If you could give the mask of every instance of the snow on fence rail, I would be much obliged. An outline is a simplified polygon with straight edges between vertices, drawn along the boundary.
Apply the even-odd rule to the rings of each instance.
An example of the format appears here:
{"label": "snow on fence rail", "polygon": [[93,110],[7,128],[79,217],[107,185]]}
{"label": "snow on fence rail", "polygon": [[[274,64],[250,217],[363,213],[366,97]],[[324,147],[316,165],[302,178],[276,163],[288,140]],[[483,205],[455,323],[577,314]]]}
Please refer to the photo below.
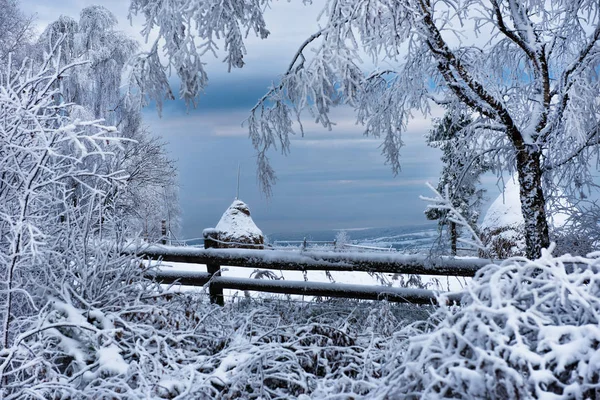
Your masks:
{"label": "snow on fence rail", "polygon": [[[223,289],[243,290],[298,295],[346,298],[366,300],[385,300],[395,302],[403,302],[417,304],[430,304],[435,303],[438,292],[425,289],[401,288],[382,286],[348,284],[275,280],[268,280],[214,276],[208,272],[194,271],[161,271],[148,275],[166,284],[178,283],[183,285],[200,286],[210,283],[211,300],[214,296],[214,302],[221,304],[222,294]],[[448,301],[458,303],[460,299],[460,293],[454,293],[447,296]]]}
{"label": "snow on fence rail", "polygon": [[[492,262],[485,259],[462,259],[447,257],[432,258],[425,255],[409,255],[394,253],[367,253],[345,252],[265,250],[247,249],[217,249],[151,245],[136,252],[142,256],[161,259],[165,261],[198,264],[206,264],[208,272],[194,271],[159,271],[150,276],[167,284],[176,282],[186,285],[204,285],[208,283],[212,301],[223,305],[223,289],[247,290],[278,293],[377,300],[385,298],[389,301],[428,304],[436,302],[436,292],[430,290],[399,288],[380,286],[294,281],[263,280],[239,278],[220,277],[220,266],[230,266],[254,268],[299,271],[348,271],[457,276],[470,277],[474,276],[477,270]],[[458,302],[459,295],[450,295],[447,300]]]}
{"label": "snow on fence rail", "polygon": [[392,247],[391,246],[387,248],[371,246],[360,245],[348,244],[343,244],[342,247],[352,248],[359,249],[368,250],[381,251],[394,252],[397,250]]}
{"label": "snow on fence rail", "polygon": [[139,250],[139,254],[154,258],[161,258],[165,261],[198,264],[211,264],[255,268],[300,271],[350,271],[434,275],[442,275],[470,277],[474,276],[477,270],[493,262],[489,259],[440,257],[431,257],[419,254],[338,252],[316,251],[299,251],[240,249],[204,249],[200,248],[152,245]]}

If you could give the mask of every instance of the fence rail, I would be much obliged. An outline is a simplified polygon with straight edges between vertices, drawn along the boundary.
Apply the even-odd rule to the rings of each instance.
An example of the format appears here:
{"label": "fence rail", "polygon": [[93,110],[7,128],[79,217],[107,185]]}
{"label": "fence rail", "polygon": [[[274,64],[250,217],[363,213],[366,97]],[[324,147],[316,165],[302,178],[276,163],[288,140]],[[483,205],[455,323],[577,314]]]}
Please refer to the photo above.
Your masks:
{"label": "fence rail", "polygon": [[[203,286],[209,283],[213,302],[222,304],[218,301],[222,298],[222,289],[228,289],[298,295],[345,298],[368,300],[385,300],[393,302],[402,302],[416,304],[431,304],[436,302],[437,293],[432,290],[365,285],[313,282],[291,281],[264,279],[241,278],[214,276],[208,272],[198,271],[160,271],[148,275],[164,284],[178,283],[184,285]],[[458,303],[461,295],[453,293],[447,296],[449,302]]]}
{"label": "fence rail", "polygon": [[470,258],[466,259],[448,257],[430,257],[418,254],[412,255],[397,253],[366,253],[344,252],[310,251],[298,251],[239,249],[206,249],[187,247],[163,246],[148,246],[138,253],[141,255],[154,258],[160,258],[165,261],[198,264],[211,264],[266,269],[298,271],[348,271],[373,272],[430,275],[442,275],[468,277],[474,276],[477,270],[493,261],[487,259]]}
{"label": "fence rail", "polygon": [[[383,299],[396,302],[406,302],[423,304],[436,302],[437,293],[431,290],[398,288],[383,286],[277,280],[222,277],[220,273],[221,266],[227,266],[294,271],[348,271],[471,277],[482,267],[492,262],[485,259],[463,259],[448,257],[440,257],[432,258],[425,255],[408,255],[396,253],[367,253],[345,252],[238,249],[198,248],[153,245],[144,248],[139,254],[143,256],[170,262],[177,262],[207,265],[207,271],[158,271],[151,276],[164,283],[178,282],[184,285],[208,285],[212,303],[223,304],[223,289],[243,290],[327,297],[338,297],[375,300]],[[459,300],[459,295],[448,295],[447,300],[456,302]]]}

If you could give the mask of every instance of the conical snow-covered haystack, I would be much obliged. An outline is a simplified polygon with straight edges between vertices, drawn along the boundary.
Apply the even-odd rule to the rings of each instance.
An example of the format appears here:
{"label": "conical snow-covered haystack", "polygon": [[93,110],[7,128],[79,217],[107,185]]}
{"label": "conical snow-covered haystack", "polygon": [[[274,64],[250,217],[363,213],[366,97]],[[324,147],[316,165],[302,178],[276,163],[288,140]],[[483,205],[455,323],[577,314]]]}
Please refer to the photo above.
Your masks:
{"label": "conical snow-covered haystack", "polygon": [[222,216],[214,230],[214,234],[218,240],[217,247],[222,248],[263,248],[264,242],[264,237],[261,230],[257,227],[251,217],[249,208],[243,201],[236,199],[229,207]]}
{"label": "conical snow-covered haystack", "polygon": [[[501,258],[525,254],[524,220],[522,215],[519,184],[516,176],[508,179],[503,192],[497,197],[488,210],[483,220],[480,228],[485,241],[490,245],[494,256]],[[563,212],[552,212],[548,212],[550,229],[559,229],[566,225],[569,215]],[[572,209],[573,207],[568,201],[560,199],[559,202],[562,209]]]}

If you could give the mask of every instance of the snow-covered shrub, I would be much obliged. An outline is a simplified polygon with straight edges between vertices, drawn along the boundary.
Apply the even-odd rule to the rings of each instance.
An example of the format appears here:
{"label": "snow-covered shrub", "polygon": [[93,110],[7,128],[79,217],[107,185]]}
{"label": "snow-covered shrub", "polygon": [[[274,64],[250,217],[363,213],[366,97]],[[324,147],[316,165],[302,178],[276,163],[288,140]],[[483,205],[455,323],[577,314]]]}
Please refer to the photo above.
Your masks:
{"label": "snow-covered shrub", "polygon": [[131,361],[142,350],[130,351],[123,343],[123,337],[140,336],[144,325],[128,323],[127,313],[135,313],[148,307],[140,300],[153,292],[154,284],[143,279],[144,270],[134,257],[121,255],[123,238],[118,218],[106,211],[107,197],[106,188],[114,189],[124,184],[126,176],[118,169],[104,169],[121,142],[114,128],[104,126],[98,121],[85,121],[74,117],[74,105],[64,101],[61,82],[79,63],[63,64],[60,57],[64,36],[48,48],[44,61],[27,60],[18,70],[8,66],[0,71],[0,278],[0,399],[54,398],[115,398],[135,387],[147,387],[130,381],[134,372],[139,371]]}
{"label": "snow-covered shrub", "polygon": [[[493,229],[484,229],[481,234],[481,238],[488,248],[487,252],[487,256],[497,259],[506,259],[512,257],[525,255],[525,240],[523,227],[507,226]],[[479,251],[479,256],[484,257],[486,256],[483,251]]]}
{"label": "snow-covered shrub", "polygon": [[222,399],[246,398],[253,399],[297,398],[302,399],[345,398],[359,398],[366,396],[377,388],[383,373],[383,366],[388,358],[395,343],[393,333],[403,325],[401,319],[410,315],[422,318],[425,308],[384,303],[368,304],[343,300],[302,306],[293,302],[272,302],[253,300],[243,303],[242,309],[230,308],[223,311],[229,315],[237,315],[237,321],[226,345],[215,357],[219,360],[217,369],[207,371],[202,380],[210,380],[219,391],[215,398]]}
{"label": "snow-covered shrub", "polygon": [[[338,301],[308,304],[264,299],[242,299],[236,303],[228,303],[222,308],[205,303],[184,303],[194,296],[184,295],[170,299],[171,304],[180,303],[183,307],[162,317],[165,321],[179,320],[178,335],[169,335],[179,341],[167,340],[154,347],[164,352],[177,350],[180,356],[163,363],[163,374],[158,381],[162,398],[172,398],[179,394],[187,398],[214,399],[294,399],[321,399],[333,396],[341,398],[356,398],[367,395],[378,387],[385,362],[391,354],[395,342],[392,333],[402,326],[401,315],[422,318],[425,308],[381,303],[373,305],[349,301]],[[150,374],[149,380],[156,379],[157,374]]]}
{"label": "snow-covered shrub", "polygon": [[71,231],[64,232],[74,236],[60,235],[67,245],[62,248],[63,252],[46,249],[45,266],[35,263],[31,266],[39,271],[36,275],[27,270],[31,286],[21,286],[21,292],[27,291],[33,311],[15,316],[11,322],[11,336],[7,346],[0,351],[0,375],[5,380],[0,393],[6,398],[71,398],[75,397],[100,398],[114,398],[117,393],[127,393],[130,387],[129,378],[139,369],[136,363],[130,364],[134,354],[124,342],[132,335],[139,336],[145,327],[128,323],[128,313],[136,313],[145,308],[140,299],[143,294],[151,293],[152,283],[143,279],[143,271],[138,260],[120,254],[120,247],[87,239],[77,226],[71,225]]}
{"label": "snow-covered shrub", "polygon": [[336,233],[334,244],[335,250],[345,250],[345,248],[347,244],[351,244],[350,236],[348,234],[345,230],[341,230]]}
{"label": "snow-covered shrub", "polygon": [[567,256],[552,257],[551,249],[543,252],[541,259],[533,261],[522,258],[515,258],[483,268],[467,288],[460,307],[451,305],[441,306],[426,323],[415,324],[400,331],[399,336],[405,338],[404,346],[400,346],[397,360],[390,364],[391,371],[385,386],[378,395],[384,398],[416,398],[438,399],[447,398],[480,399],[555,398],[591,399],[600,397],[600,264],[599,253],[588,258]]}

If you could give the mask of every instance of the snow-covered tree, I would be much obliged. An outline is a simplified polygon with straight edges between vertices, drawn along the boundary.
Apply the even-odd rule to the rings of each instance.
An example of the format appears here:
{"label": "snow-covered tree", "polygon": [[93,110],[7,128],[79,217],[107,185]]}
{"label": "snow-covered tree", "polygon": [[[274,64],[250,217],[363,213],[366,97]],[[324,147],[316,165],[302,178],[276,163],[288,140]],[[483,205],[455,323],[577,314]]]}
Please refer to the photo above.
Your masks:
{"label": "snow-covered tree", "polygon": [[[443,166],[437,187],[438,193],[444,193],[448,187],[448,193],[453,205],[472,226],[476,227],[484,191],[478,187],[480,177],[488,168],[482,158],[473,159],[470,150],[472,140],[467,132],[462,130],[471,123],[470,117],[463,115],[455,118],[449,110],[441,120],[436,121],[434,127],[427,137],[427,144],[442,151],[441,159]],[[455,222],[448,220],[448,211],[435,208],[428,208],[425,212],[426,217],[431,220],[438,220],[439,227],[442,228],[447,225],[449,231],[452,255],[457,255],[457,240],[460,233]]]}
{"label": "snow-covered tree", "polygon": [[116,30],[117,20],[111,12],[102,6],[91,6],[82,10],[78,21],[62,16],[46,28],[39,41],[42,51],[50,43],[60,39],[63,43],[59,57],[66,63],[77,62],[81,64],[61,79],[60,85],[64,100],[78,105],[77,114],[82,119],[103,119],[106,123],[117,127],[123,140],[118,147],[108,142],[103,145],[115,155],[101,165],[107,171],[124,171],[128,174],[127,185],[107,188],[106,211],[114,213],[127,222],[123,225],[137,233],[144,231],[147,238],[156,239],[160,237],[160,221],[165,218],[175,232],[178,228],[179,214],[176,170],[173,161],[169,159],[163,142],[155,138],[143,125],[141,118],[140,104],[122,93],[122,78],[138,48],[138,44],[122,32]]}
{"label": "snow-covered tree", "polygon": [[[170,331],[154,324],[158,315],[170,315],[166,326],[180,329],[174,318],[177,307],[161,300],[159,286],[143,277],[148,268],[133,256],[123,255],[124,231],[120,216],[106,212],[109,189],[126,185],[128,177],[123,171],[105,171],[103,163],[117,156],[111,149],[117,148],[122,140],[114,127],[107,127],[97,120],[84,121],[76,118],[80,111],[78,106],[65,102],[59,81],[78,67],[79,63],[63,64],[60,54],[63,37],[50,46],[45,58],[40,61],[28,60],[16,71],[9,64],[0,71],[0,399],[71,398],[121,398],[150,397],[156,390],[156,385],[164,375],[181,373],[171,362],[157,369],[154,360],[168,360],[182,350],[168,346],[156,356],[150,343],[166,342]],[[114,146],[106,147],[107,140]]]}
{"label": "snow-covered tree", "polygon": [[[78,207],[71,200],[76,195],[68,183],[75,181],[87,183],[79,195],[92,198],[103,197],[94,184],[116,184],[125,177],[117,173],[107,174],[86,166],[111,155],[103,151],[100,144],[107,140],[114,140],[114,128],[106,128],[96,121],[84,122],[70,117],[71,105],[55,100],[61,96],[55,85],[61,77],[77,64],[62,65],[59,59],[46,58],[46,62],[38,64],[28,61],[16,72],[9,66],[0,72],[0,176],[0,298],[2,302],[0,336],[3,348],[7,348],[21,330],[21,316],[27,317],[31,311],[39,311],[39,301],[48,287],[48,275],[54,265],[48,261],[53,257],[61,257],[66,225],[74,221],[69,221],[70,209]],[[59,52],[59,41],[51,49],[52,53]],[[97,207],[88,211],[93,214],[100,212]]]}
{"label": "snow-covered tree", "polygon": [[[600,4],[595,0],[525,0],[418,0],[396,1],[374,0],[329,0],[324,6],[320,28],[301,45],[280,80],[252,109],[248,122],[251,139],[258,153],[259,180],[268,188],[275,178],[266,153],[273,147],[287,153],[295,121],[304,110],[327,128],[334,126],[328,115],[333,106],[344,104],[355,107],[359,123],[365,124],[366,134],[383,138],[383,153],[395,172],[399,171],[402,135],[415,110],[428,114],[432,101],[474,113],[473,121],[466,129],[485,152],[518,173],[528,256],[535,257],[549,242],[545,208],[546,198],[541,186],[543,172],[547,172],[548,180],[558,177],[565,182],[578,182],[587,174],[585,161],[598,141],[598,42],[600,38]],[[243,66],[245,50],[243,39],[250,31],[263,38],[269,34],[262,14],[271,1],[216,1],[182,0],[175,2],[152,0],[132,0],[130,11],[146,18],[145,34],[158,25],[158,36],[154,51],[147,59],[158,59],[158,40],[164,40],[168,62],[182,79],[181,96],[188,99],[198,94],[207,82],[201,59],[222,40],[229,68]],[[149,87],[153,93],[166,93],[166,80],[154,74]],[[373,68],[361,67],[361,58],[371,57]]]}
{"label": "snow-covered tree", "polygon": [[143,124],[139,109],[126,112],[118,125],[120,133],[127,141],[123,143],[111,165],[112,170],[124,170],[128,175],[127,184],[113,189],[106,205],[124,220],[127,228],[130,232],[139,233],[148,240],[155,241],[161,238],[161,221],[165,220],[168,226],[168,231],[177,234],[180,226],[180,218],[179,197],[176,166],[166,151],[166,143],[151,134]]}
{"label": "snow-covered tree", "polygon": [[75,60],[85,62],[62,80],[62,91],[67,101],[72,102],[87,109],[94,118],[103,118],[108,123],[117,125],[121,115],[128,111],[123,109],[122,98],[120,91],[123,69],[132,55],[137,50],[138,44],[122,32],[115,30],[117,20],[111,12],[102,6],[92,6],[81,10],[79,22],[69,17],[62,16],[47,27],[40,38],[41,51],[46,50],[46,44],[54,42],[64,36],[60,57],[66,62]]}
{"label": "snow-covered tree", "polygon": [[334,241],[334,248],[337,250],[345,250],[345,246],[349,244],[352,244],[350,237],[350,235],[345,230],[341,230],[336,233],[336,235]]}
{"label": "snow-covered tree", "polygon": [[17,0],[0,0],[0,64],[5,66],[9,59],[16,63],[20,63],[24,58],[26,50],[29,46],[33,35],[32,17],[26,15],[21,11]]}

